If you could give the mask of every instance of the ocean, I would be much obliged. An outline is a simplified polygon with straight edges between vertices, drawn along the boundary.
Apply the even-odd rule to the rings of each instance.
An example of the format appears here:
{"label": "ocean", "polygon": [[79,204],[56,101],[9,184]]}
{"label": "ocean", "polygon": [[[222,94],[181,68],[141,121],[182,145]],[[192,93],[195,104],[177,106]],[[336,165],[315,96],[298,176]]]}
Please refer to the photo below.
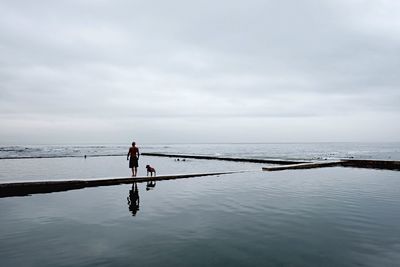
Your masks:
{"label": "ocean", "polygon": [[[260,171],[264,164],[191,159],[176,162],[174,158],[142,156],[139,162],[139,175],[146,175],[144,167],[148,163],[156,168],[159,175],[168,174],[236,170],[250,170],[245,173],[156,182],[153,186],[138,182],[137,189],[129,184],[90,188],[29,196],[0,198],[0,266],[125,266],[130,265],[153,266],[397,266],[400,261],[400,177],[397,171],[335,167],[319,169],[266,172]],[[0,182],[9,182],[130,176],[126,155],[129,145],[74,145],[0,146]],[[369,144],[365,143],[308,143],[299,144],[138,144],[142,152],[152,152],[257,158],[311,160],[348,158],[400,160],[400,143]]]}
{"label": "ocean", "polygon": [[[184,154],[255,158],[284,159],[313,160],[324,159],[347,159],[351,158],[360,159],[369,159],[400,160],[400,143],[352,143],[253,143],[215,144],[147,144],[139,145],[141,152],[154,152]],[[0,159],[16,158],[55,157],[81,157],[85,155],[92,156],[111,156],[126,155],[130,144],[109,144],[105,145],[13,145],[15,146],[6,145],[0,146]]]}

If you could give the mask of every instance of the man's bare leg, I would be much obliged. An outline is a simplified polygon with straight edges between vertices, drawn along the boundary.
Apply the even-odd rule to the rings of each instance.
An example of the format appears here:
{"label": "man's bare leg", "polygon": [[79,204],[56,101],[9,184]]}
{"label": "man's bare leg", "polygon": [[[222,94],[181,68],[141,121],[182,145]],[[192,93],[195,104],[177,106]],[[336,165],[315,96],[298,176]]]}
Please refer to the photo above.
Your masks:
{"label": "man's bare leg", "polygon": [[130,168],[132,169],[132,177],[136,176],[135,175],[134,168]]}
{"label": "man's bare leg", "polygon": [[134,176],[137,176],[137,167],[134,167]]}

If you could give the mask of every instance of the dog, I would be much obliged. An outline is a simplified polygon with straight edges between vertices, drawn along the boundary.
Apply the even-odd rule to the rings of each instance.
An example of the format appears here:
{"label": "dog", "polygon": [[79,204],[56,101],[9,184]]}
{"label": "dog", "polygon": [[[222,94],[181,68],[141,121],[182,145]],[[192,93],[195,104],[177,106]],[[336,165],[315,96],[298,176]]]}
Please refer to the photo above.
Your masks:
{"label": "dog", "polygon": [[149,176],[150,173],[151,177],[153,176],[153,172],[155,177],[156,176],[156,172],[155,168],[151,167],[150,165],[146,165],[147,172],[147,176]]}

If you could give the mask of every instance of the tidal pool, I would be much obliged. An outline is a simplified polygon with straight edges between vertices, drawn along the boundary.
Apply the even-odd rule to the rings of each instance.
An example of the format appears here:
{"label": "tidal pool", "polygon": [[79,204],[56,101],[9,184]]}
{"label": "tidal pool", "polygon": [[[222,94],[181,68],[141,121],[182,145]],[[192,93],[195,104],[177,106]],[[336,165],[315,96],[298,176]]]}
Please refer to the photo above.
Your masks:
{"label": "tidal pool", "polygon": [[[260,172],[262,165],[198,160],[177,163],[171,159],[147,158],[164,173],[229,170],[233,168],[255,170],[247,173],[156,182],[155,187],[147,187],[145,183],[137,185],[137,191],[132,191],[132,185],[123,185],[91,188],[23,197],[0,198],[0,266],[243,266],[397,266],[400,261],[400,172],[344,168],[331,168],[274,172]],[[77,163],[76,159],[59,159],[58,166],[54,165],[54,159],[44,159],[32,163],[33,173],[25,175],[34,181],[41,177],[58,179],[91,173],[95,176],[122,175],[129,171],[121,159],[114,157],[106,163],[105,159],[99,158]],[[9,165],[9,175],[2,175],[13,180],[24,176],[22,172],[14,177]],[[18,170],[18,161],[10,163]]]}

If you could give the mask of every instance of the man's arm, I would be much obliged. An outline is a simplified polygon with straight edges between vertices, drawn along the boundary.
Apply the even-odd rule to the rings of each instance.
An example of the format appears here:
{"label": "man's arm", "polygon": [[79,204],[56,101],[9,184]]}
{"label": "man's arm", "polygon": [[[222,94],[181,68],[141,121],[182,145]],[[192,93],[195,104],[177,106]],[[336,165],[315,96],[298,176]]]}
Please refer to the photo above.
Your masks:
{"label": "man's arm", "polygon": [[129,149],[127,156],[127,160],[129,160],[129,157],[131,153],[131,149]]}
{"label": "man's arm", "polygon": [[139,154],[140,156],[139,149],[138,147],[136,153],[137,151],[137,159],[139,159]]}

